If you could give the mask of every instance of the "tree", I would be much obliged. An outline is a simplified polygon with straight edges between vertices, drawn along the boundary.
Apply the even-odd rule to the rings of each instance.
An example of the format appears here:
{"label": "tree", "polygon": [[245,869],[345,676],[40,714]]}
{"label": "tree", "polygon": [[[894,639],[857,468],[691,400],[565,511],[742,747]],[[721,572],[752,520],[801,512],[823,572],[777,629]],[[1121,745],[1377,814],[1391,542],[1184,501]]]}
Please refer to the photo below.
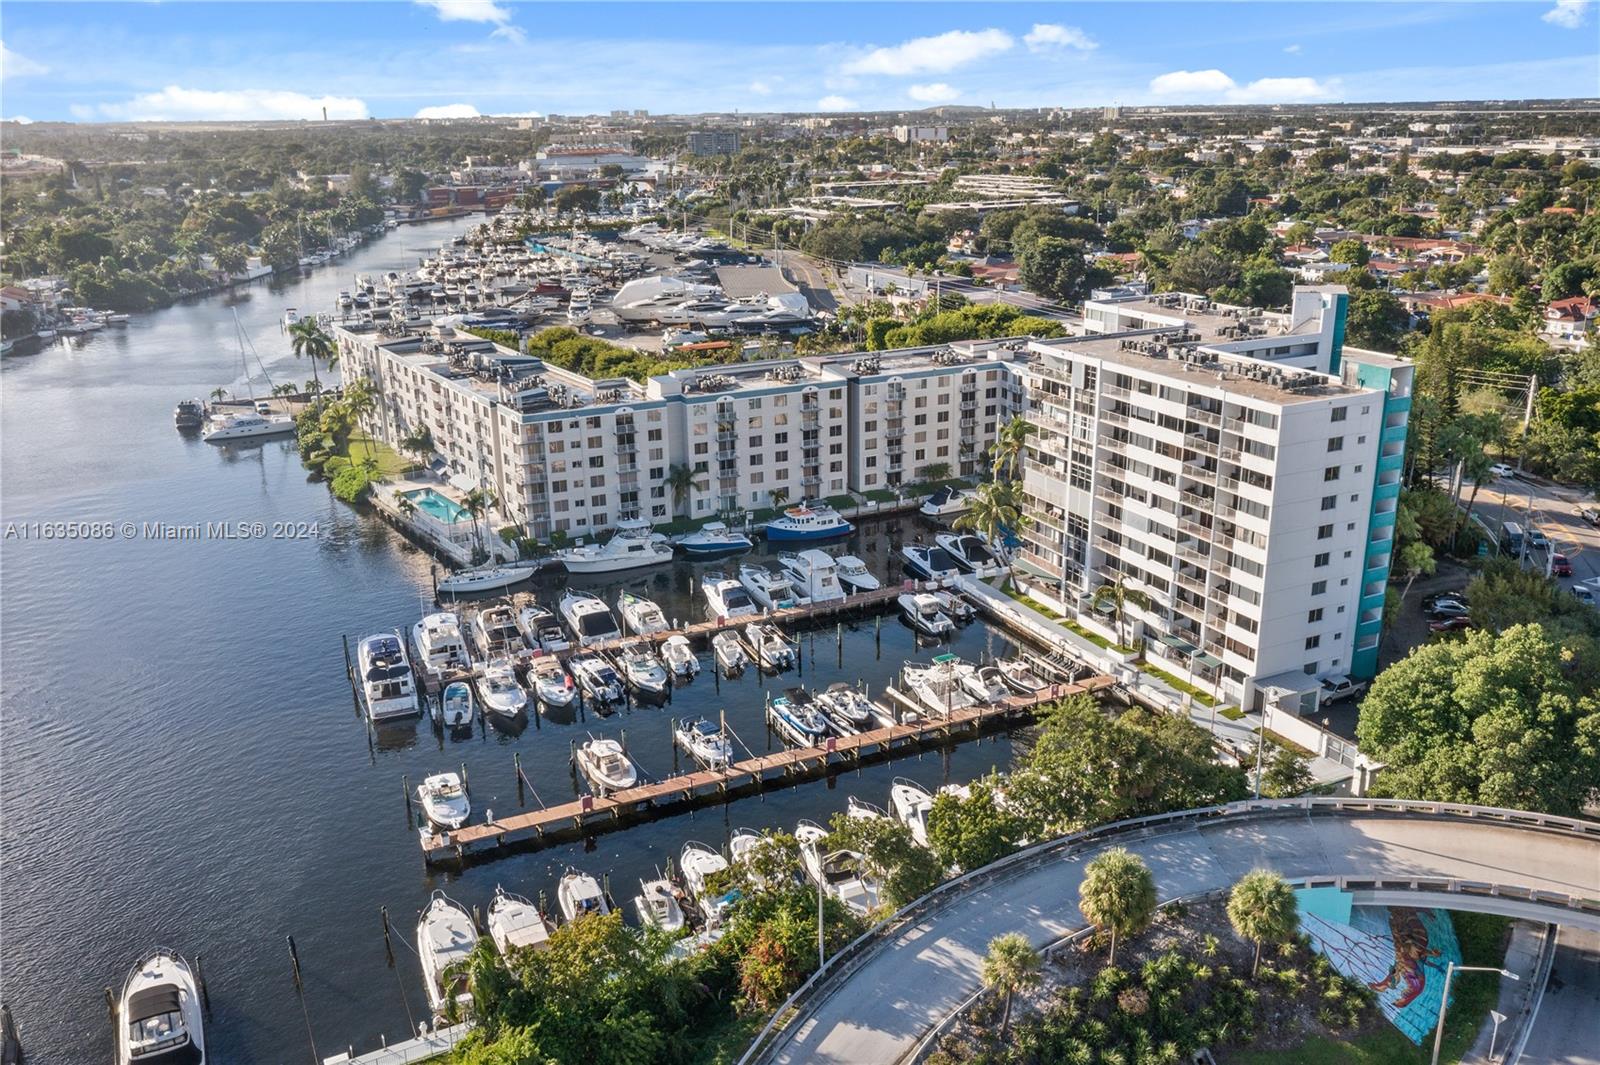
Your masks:
{"label": "tree", "polygon": [[1019,278],[1025,288],[1037,294],[1061,301],[1075,300],[1081,297],[1090,286],[1089,281],[1099,272],[1088,265],[1081,244],[1055,237],[1040,237],[1022,253],[1019,260]]}
{"label": "tree", "polygon": [[220,403],[229,398],[231,394],[228,389],[219,386],[211,391],[210,398],[216,402]]}
{"label": "tree", "polygon": [[243,273],[248,268],[248,249],[238,244],[223,244],[213,250],[212,255],[217,271],[231,278]]}
{"label": "tree", "polygon": [[1153,876],[1142,859],[1123,848],[1118,847],[1107,851],[1088,863],[1079,891],[1079,910],[1098,930],[1110,932],[1111,940],[1108,964],[1115,965],[1115,950],[1118,939],[1137,934],[1149,926],[1156,910],[1157,896]]}
{"label": "tree", "polygon": [[941,862],[947,867],[964,870],[976,869],[995,861],[1014,850],[1023,833],[1018,818],[997,801],[994,785],[980,782],[971,786],[965,798],[944,790],[936,795],[927,819],[928,842]]}
{"label": "tree", "polygon": [[845,812],[832,817],[830,834],[820,845],[824,852],[847,850],[860,854],[881,883],[883,899],[893,908],[903,906],[931,890],[943,877],[942,869],[931,852],[915,843],[908,827],[896,819],[885,817],[853,817]]}
{"label": "tree", "polygon": [[1040,955],[1021,933],[1006,933],[991,939],[983,962],[982,977],[985,987],[1003,992],[1006,1000],[1000,1030],[1000,1043],[1004,1043],[1008,1029],[1014,995],[1038,984],[1042,962]]}
{"label": "tree", "polygon": [[1262,945],[1288,942],[1298,930],[1298,911],[1294,891],[1281,875],[1271,870],[1258,869],[1244,875],[1231,890],[1226,909],[1230,922],[1237,933],[1255,944],[1252,978],[1258,973]]}
{"label": "tree", "polygon": [[980,533],[992,544],[1000,544],[1007,533],[1018,534],[1029,525],[1032,519],[1024,512],[1020,496],[1020,482],[996,480],[979,485],[967,507],[952,523],[957,530],[972,530]]}
{"label": "tree", "polygon": [[314,378],[320,386],[320,379],[317,373],[317,359],[326,359],[331,367],[336,362],[338,349],[335,340],[325,332],[319,319],[311,314],[301,318],[289,327],[292,349],[297,358],[310,357]]}
{"label": "tree", "polygon": [[950,463],[939,461],[923,466],[921,472],[924,479],[929,482],[935,482],[947,479],[950,474]]}
{"label": "tree", "polygon": [[1117,580],[1099,586],[1093,594],[1092,605],[1097,611],[1109,602],[1113,608],[1119,644],[1122,648],[1130,646],[1126,635],[1125,620],[1127,604],[1131,603],[1141,608],[1148,608],[1150,600],[1145,593],[1127,586],[1125,576],[1119,574]]}
{"label": "tree", "polygon": [[462,498],[461,505],[473,520],[473,528],[482,550],[487,554],[487,547],[483,532],[481,518],[489,510],[493,509],[499,502],[493,490],[479,487],[467,492]]}
{"label": "tree", "polygon": [[1355,238],[1348,238],[1337,242],[1332,245],[1329,252],[1329,257],[1332,262],[1343,263],[1358,267],[1365,267],[1370,260],[1371,254],[1370,250],[1364,242]]}
{"label": "tree", "polygon": [[1357,289],[1351,294],[1347,308],[1346,327],[1346,341],[1352,346],[1390,353],[1397,351],[1410,319],[1409,313],[1393,294],[1384,289]]}
{"label": "tree", "polygon": [[691,491],[704,488],[706,484],[704,477],[694,467],[687,464],[675,464],[669,467],[665,482],[671,492],[675,512],[685,510]]}
{"label": "tree", "polygon": [[788,489],[784,487],[780,487],[769,490],[769,499],[771,508],[775,510],[781,508],[788,501],[789,495]]}
{"label": "tree", "polygon": [[1037,431],[1037,427],[1021,415],[1017,415],[998,430],[992,456],[993,477],[998,481],[1008,474],[1015,480],[1019,472],[1021,459],[1028,437]]}
{"label": "tree", "polygon": [[[1285,798],[1300,795],[1312,786],[1314,779],[1304,758],[1289,747],[1277,746],[1263,768],[1261,783],[1261,794],[1271,798]],[[1253,764],[1256,756],[1252,751],[1245,759],[1246,764]]]}

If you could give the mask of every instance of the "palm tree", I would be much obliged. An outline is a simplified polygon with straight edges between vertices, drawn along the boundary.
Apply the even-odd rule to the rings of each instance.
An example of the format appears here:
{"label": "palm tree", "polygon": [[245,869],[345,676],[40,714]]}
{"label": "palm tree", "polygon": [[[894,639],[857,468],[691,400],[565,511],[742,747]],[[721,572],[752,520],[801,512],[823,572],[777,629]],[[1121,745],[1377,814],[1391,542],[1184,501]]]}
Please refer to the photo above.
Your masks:
{"label": "palm tree", "polygon": [[1014,482],[991,481],[979,485],[967,509],[956,518],[952,525],[958,530],[971,530],[982,534],[997,551],[1007,533],[1018,533],[1031,523],[1031,519],[1023,512],[1018,485]]}
{"label": "palm tree", "polygon": [[994,479],[999,480],[1008,471],[1014,479],[1026,442],[1027,437],[1036,431],[1036,426],[1019,414],[999,430],[992,454]]}
{"label": "palm tree", "polygon": [[[344,404],[354,422],[359,425],[367,415],[377,407],[377,397],[369,381],[363,377],[346,386],[344,393]],[[364,444],[366,449],[370,454],[370,444]]]}
{"label": "palm tree", "polygon": [[1114,965],[1116,944],[1119,937],[1136,934],[1148,927],[1154,915],[1157,899],[1153,876],[1141,858],[1119,847],[1107,851],[1088,864],[1080,889],[1079,910],[1093,925],[1111,932],[1111,946],[1109,964]]}
{"label": "palm tree", "polygon": [[492,489],[476,488],[464,494],[461,505],[473,519],[474,533],[478,537],[481,549],[487,554],[487,550],[481,526],[481,517],[489,510],[494,508],[498,502],[497,497]]}
{"label": "palm tree", "polygon": [[1149,606],[1149,597],[1139,590],[1127,587],[1125,576],[1119,575],[1116,581],[1101,585],[1093,594],[1092,604],[1097,610],[1107,601],[1113,603],[1119,646],[1124,647],[1130,646],[1125,637],[1125,613],[1128,602],[1145,609]]}
{"label": "palm tree", "polygon": [[784,487],[779,487],[769,491],[770,506],[775,510],[780,508],[787,502],[789,495],[788,489]]}
{"label": "palm tree", "polygon": [[219,403],[231,397],[231,393],[226,388],[220,387],[216,387],[210,394],[210,398]]}
{"label": "palm tree", "polygon": [[685,509],[691,490],[703,488],[705,483],[701,473],[688,464],[676,464],[669,467],[665,481],[672,494],[675,512]]}
{"label": "palm tree", "polygon": [[407,495],[399,494],[396,500],[396,507],[403,515],[409,518],[413,516],[417,510],[417,506],[413,500]]}
{"label": "palm tree", "polygon": [[1242,877],[1233,887],[1226,907],[1229,920],[1236,932],[1255,943],[1255,958],[1252,971],[1252,978],[1258,973],[1262,944],[1287,942],[1298,930],[1297,902],[1293,889],[1279,873],[1265,869],[1256,869]]}
{"label": "palm tree", "polygon": [[1005,1005],[999,1039],[1003,1044],[1007,1032],[1014,994],[1036,985],[1040,978],[1041,958],[1021,933],[1006,933],[991,940],[983,963],[982,978],[986,987],[1003,991],[1005,995]]}
{"label": "palm tree", "polygon": [[274,386],[272,389],[272,395],[277,396],[284,396],[293,395],[296,391],[296,386],[291,382],[285,382]]}
{"label": "palm tree", "polygon": [[310,357],[314,377],[317,381],[317,359],[326,359],[331,367],[337,359],[337,346],[334,340],[324,331],[320,322],[315,316],[309,315],[295,322],[289,329],[294,354],[298,357]]}

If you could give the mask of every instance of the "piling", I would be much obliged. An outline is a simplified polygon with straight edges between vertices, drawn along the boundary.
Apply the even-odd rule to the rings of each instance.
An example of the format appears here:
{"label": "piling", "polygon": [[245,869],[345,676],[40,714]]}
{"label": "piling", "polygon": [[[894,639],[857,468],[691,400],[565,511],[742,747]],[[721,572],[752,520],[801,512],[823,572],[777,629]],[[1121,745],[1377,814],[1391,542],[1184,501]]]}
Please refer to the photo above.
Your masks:
{"label": "piling", "polygon": [[205,1016],[209,1018],[211,1014],[208,989],[204,974],[202,955],[198,954],[195,957],[195,975],[198,986],[202,1009]]}
{"label": "piling", "polygon": [[402,789],[405,802],[407,822],[408,826],[414,822],[415,818],[412,802],[412,792],[409,786],[408,775],[402,775]]}
{"label": "piling", "polygon": [[514,752],[514,769],[517,785],[519,807],[525,806],[525,798],[523,780],[523,775],[520,763],[520,752]]}
{"label": "piling", "polygon": [[467,767],[463,761],[460,765],[460,772],[463,790],[470,795],[470,788]]}
{"label": "piling", "polygon": [[380,912],[386,957],[386,966],[392,969],[395,965],[395,957],[392,947],[391,931],[386,906],[380,908]]}

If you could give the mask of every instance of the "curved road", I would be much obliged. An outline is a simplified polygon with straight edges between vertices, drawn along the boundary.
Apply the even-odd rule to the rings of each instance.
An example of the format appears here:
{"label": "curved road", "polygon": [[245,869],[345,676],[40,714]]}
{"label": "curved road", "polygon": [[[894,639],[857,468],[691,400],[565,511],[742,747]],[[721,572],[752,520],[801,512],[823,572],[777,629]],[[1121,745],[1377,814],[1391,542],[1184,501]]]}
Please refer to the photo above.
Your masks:
{"label": "curved road", "polygon": [[[1040,863],[1018,862],[1016,871],[987,880],[899,927],[847,969],[823,984],[794,1021],[755,1060],[791,1063],[886,1063],[900,1060],[929,1029],[979,989],[981,958],[994,935],[1019,930],[1040,947],[1086,925],[1078,910],[1078,886],[1085,864],[1106,848],[1119,844],[1140,855],[1152,869],[1162,900],[1226,888],[1251,868],[1269,867],[1292,879],[1333,877],[1399,879],[1422,877],[1518,887],[1600,900],[1600,825],[1588,836],[1451,813],[1371,809],[1359,801],[1289,800],[1201,820],[1137,827],[1058,850]],[[1458,909],[1500,909],[1501,901],[1462,896]],[[1580,920],[1594,923],[1598,911],[1591,909]]]}

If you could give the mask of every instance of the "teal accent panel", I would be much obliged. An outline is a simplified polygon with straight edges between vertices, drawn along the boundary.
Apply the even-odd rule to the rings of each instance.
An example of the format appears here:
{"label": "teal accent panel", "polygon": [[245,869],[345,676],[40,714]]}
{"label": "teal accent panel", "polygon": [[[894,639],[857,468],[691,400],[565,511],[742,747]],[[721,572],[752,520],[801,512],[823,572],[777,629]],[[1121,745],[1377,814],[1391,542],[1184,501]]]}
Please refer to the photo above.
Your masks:
{"label": "teal accent panel", "polygon": [[1339,375],[1342,356],[1342,349],[1346,333],[1346,324],[1349,295],[1341,293],[1336,295],[1334,305],[1335,320],[1329,373]]}

